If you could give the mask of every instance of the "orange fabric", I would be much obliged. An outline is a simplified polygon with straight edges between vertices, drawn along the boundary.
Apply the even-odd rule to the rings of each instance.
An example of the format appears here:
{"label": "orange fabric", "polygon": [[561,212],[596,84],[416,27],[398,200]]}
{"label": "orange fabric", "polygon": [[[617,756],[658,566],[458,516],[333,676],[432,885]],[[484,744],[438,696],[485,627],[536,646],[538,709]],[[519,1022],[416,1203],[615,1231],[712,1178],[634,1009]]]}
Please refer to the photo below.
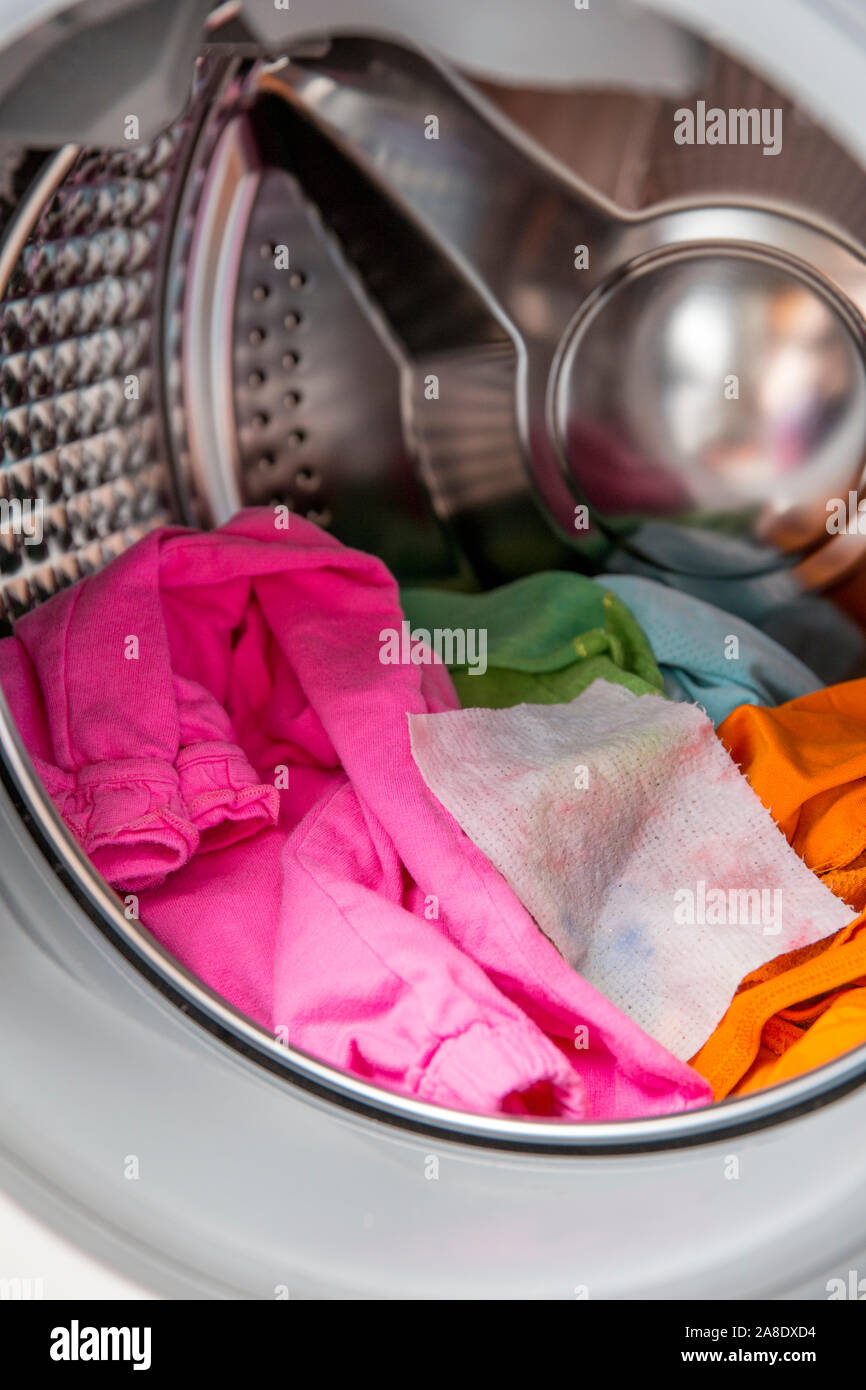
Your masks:
{"label": "orange fabric", "polygon": [[823,1015],[777,1056],[770,1047],[762,1046],[756,1060],[735,1090],[736,1095],[747,1094],[795,1077],[836,1058],[852,1048],[866,1043],[866,987],[842,992]]}
{"label": "orange fabric", "polygon": [[[803,1001],[849,985],[866,975],[866,933],[861,930],[866,918],[862,917],[850,927],[833,937],[822,953],[797,964],[798,952],[776,958],[778,973],[770,979],[751,984],[752,976],[746,977],[721,1022],[690,1064],[709,1081],[717,1100],[735,1089],[755,1060],[769,1025],[769,1047],[774,1042],[779,1050],[796,1043],[802,1032],[785,1013]],[[856,1046],[859,1038],[847,1045]]]}
{"label": "orange fabric", "polygon": [[719,726],[718,734],[794,848],[831,890],[862,914],[856,921],[829,940],[774,959],[745,978],[720,1024],[691,1063],[710,1082],[717,1100],[734,1091],[739,1094],[804,1072],[866,1040],[865,990],[850,988],[866,983],[866,779],[866,679],[833,686],[770,710],[744,704]]}
{"label": "orange fabric", "polygon": [[866,679],[830,687],[772,709],[744,705],[737,708],[719,727],[719,735],[790,842],[809,866],[824,879],[829,874],[848,890],[840,895],[862,910],[866,887]]}

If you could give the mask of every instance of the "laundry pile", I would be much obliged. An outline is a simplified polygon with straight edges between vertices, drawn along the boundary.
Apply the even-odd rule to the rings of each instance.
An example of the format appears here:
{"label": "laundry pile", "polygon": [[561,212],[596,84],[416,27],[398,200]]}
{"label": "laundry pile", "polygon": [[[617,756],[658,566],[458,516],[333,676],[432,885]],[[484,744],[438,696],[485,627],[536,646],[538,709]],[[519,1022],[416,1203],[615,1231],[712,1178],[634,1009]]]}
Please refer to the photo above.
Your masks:
{"label": "laundry pile", "polygon": [[131,915],[207,985],[284,1042],[378,1085],[457,1110],[597,1121],[679,1112],[799,1074],[866,1039],[866,680],[824,689],[805,665],[761,632],[699,600],[641,577],[542,573],[485,594],[403,590],[377,558],[348,549],[306,520],[261,508],[212,533],[165,528],[22,619],[0,646],[0,684],[30,754],[63,820]]}

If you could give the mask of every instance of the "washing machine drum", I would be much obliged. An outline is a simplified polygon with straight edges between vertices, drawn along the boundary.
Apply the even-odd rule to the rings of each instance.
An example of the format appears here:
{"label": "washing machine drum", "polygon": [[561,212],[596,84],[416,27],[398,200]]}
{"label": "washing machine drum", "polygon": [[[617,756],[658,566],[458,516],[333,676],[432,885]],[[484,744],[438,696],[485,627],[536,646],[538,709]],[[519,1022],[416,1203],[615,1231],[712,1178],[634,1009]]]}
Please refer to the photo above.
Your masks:
{"label": "washing machine drum", "polygon": [[[866,425],[866,147],[857,108],[866,74],[866,29],[842,3],[686,4],[668,5],[535,6],[529,35],[519,5],[376,5],[208,6],[197,0],[108,0],[93,8],[39,4],[1,33],[0,501],[8,514],[40,504],[42,540],[0,527],[0,605],[5,625],[107,563],[156,526],[178,521],[210,528],[249,504],[281,504],[384,559],[403,582],[492,585],[546,568],[627,569],[709,597],[803,647],[826,681],[853,674],[864,655],[850,625],[814,643],[828,610],[818,593],[861,564],[861,539],[827,529],[826,498],[859,501]],[[0,1183],[68,1236],[159,1293],[227,1296],[708,1297],[816,1296],[866,1248],[866,1185],[855,1140],[866,1117],[866,1058],[859,1052],[776,1089],[683,1115],[590,1125],[453,1112],[387,1092],[280,1044],[186,973],[122,908],[61,826],[4,706],[2,713],[0,972]],[[737,139],[707,121],[717,109],[744,121]]]}

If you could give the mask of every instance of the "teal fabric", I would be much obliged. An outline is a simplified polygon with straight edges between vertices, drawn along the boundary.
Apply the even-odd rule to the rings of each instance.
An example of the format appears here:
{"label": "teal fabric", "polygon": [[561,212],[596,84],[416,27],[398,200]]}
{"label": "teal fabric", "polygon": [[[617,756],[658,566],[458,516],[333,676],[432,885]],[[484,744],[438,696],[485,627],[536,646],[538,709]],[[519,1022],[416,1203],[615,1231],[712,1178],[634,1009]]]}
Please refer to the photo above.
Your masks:
{"label": "teal fabric", "polygon": [[647,636],[664,677],[665,692],[673,698],[699,703],[716,726],[734,709],[743,704],[773,706],[822,688],[822,683],[804,663],[764,633],[745,621],[685,592],[644,577],[618,574],[601,576],[596,582],[625,602]]}

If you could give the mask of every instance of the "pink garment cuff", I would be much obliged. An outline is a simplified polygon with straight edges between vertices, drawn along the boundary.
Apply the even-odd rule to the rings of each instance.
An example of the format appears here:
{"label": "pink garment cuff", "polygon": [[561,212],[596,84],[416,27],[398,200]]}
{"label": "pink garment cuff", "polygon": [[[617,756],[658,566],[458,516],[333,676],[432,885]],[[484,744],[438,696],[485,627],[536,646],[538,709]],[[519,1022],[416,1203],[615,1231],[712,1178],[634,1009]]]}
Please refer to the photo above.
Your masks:
{"label": "pink garment cuff", "polygon": [[553,1045],[530,1024],[515,1020],[492,1025],[479,1021],[472,1024],[462,1033],[443,1040],[416,1083],[419,1098],[436,1104],[479,1113],[546,1114],[579,1121],[588,1118],[585,1090],[580,1079]]}
{"label": "pink garment cuff", "polygon": [[201,743],[182,749],[175,767],[158,759],[134,758],[105,761],[67,773],[39,759],[34,760],[60,814],[97,869],[111,886],[135,892],[160,885],[170,873],[183,866],[194,854],[231,844],[277,822],[280,796],[276,788],[260,782],[244,754],[233,744]]}
{"label": "pink garment cuff", "polygon": [[276,825],[279,813],[279,792],[275,786],[262,783],[244,754],[237,746],[227,743],[208,742],[189,745],[180,751],[176,763],[182,798],[190,817],[201,835],[200,852],[226,847],[266,826]]}

